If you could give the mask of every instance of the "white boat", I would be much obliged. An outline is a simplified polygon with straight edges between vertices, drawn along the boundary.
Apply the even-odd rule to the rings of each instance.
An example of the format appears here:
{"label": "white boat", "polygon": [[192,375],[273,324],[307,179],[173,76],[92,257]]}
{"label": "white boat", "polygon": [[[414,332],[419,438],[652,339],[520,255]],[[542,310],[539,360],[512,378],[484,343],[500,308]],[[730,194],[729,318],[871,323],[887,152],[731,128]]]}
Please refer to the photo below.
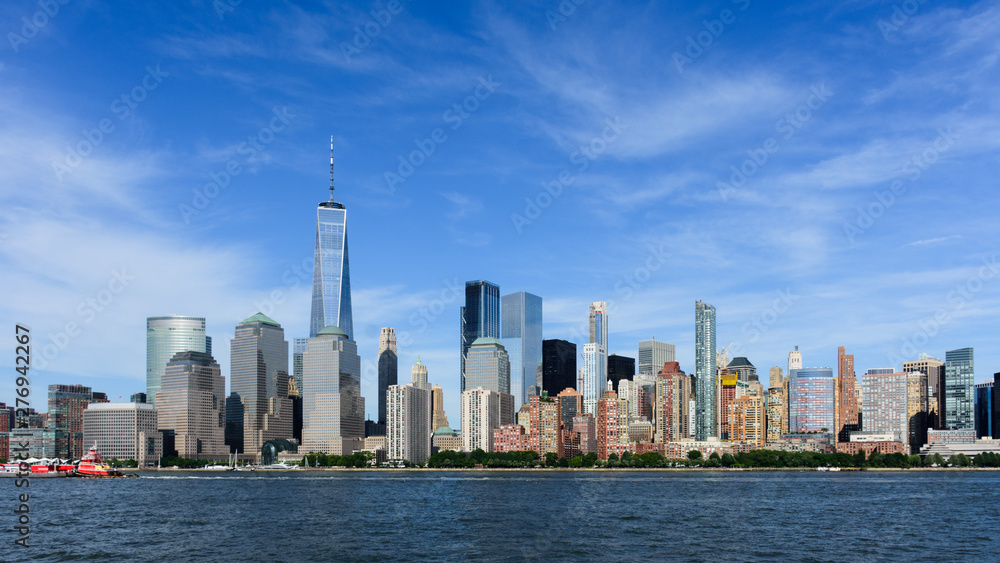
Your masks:
{"label": "white boat", "polygon": [[262,470],[294,470],[299,469],[299,466],[291,466],[287,465],[284,461],[278,462],[280,463],[264,466],[260,466],[255,469]]}

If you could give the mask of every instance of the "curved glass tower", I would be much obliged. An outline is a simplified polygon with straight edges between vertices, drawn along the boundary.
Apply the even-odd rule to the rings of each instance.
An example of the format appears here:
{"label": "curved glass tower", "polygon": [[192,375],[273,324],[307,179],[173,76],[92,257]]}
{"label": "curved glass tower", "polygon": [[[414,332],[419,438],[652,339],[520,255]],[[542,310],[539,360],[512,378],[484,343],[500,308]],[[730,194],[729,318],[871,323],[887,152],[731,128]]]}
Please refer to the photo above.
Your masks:
{"label": "curved glass tower", "polygon": [[332,142],[331,138],[331,191],[330,200],[319,204],[317,210],[317,225],[314,258],[314,268],[310,331],[310,337],[315,337],[319,331],[328,326],[337,326],[347,333],[349,339],[353,340],[353,332],[348,247],[346,225],[346,207],[342,204],[334,201]]}
{"label": "curved glass tower", "polygon": [[204,317],[166,316],[162,317],[148,317],[147,322],[147,393],[148,401],[155,405],[157,392],[161,390],[161,380],[165,372],[166,364],[179,352],[191,351],[211,354],[211,338],[206,336],[206,321]]}

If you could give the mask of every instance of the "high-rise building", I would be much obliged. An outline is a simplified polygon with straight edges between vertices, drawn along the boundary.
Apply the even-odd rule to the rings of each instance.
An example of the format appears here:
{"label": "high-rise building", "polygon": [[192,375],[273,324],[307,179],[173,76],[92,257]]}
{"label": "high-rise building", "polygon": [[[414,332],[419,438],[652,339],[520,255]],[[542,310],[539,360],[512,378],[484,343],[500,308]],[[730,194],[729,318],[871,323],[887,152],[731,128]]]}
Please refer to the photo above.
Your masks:
{"label": "high-rise building", "polygon": [[977,438],[989,438],[993,437],[993,405],[994,381],[974,385],[974,422]]}
{"label": "high-rise building", "polygon": [[398,384],[398,359],[395,333],[393,328],[384,326],[381,330],[379,342],[378,365],[378,424],[386,425],[386,400],[388,387]]}
{"label": "high-rise building", "polygon": [[231,342],[231,367],[230,390],[242,400],[244,406],[243,445],[245,451],[258,452],[265,442],[274,439],[291,439],[293,422],[292,404],[288,397],[288,355],[289,347],[282,328],[279,324],[260,312],[239,323],[235,330],[235,335]]}
{"label": "high-rise building", "polygon": [[992,409],[992,436],[995,439],[1000,439],[1000,373],[996,373],[994,376],[994,387]]}
{"label": "high-rise building", "polygon": [[583,413],[583,399],[581,394],[571,387],[565,389],[556,396],[556,400],[560,403],[560,410],[564,427],[569,430],[573,428],[573,420],[578,416]]}
{"label": "high-rise building", "polygon": [[613,354],[607,357],[607,378],[612,385],[611,389],[618,392],[618,386],[620,381],[625,380],[632,380],[635,374],[636,360],[633,358]]}
{"label": "high-rise building", "polygon": [[928,428],[941,429],[943,424],[943,404],[944,394],[941,385],[944,374],[944,362],[936,358],[931,357],[921,353],[919,361],[903,362],[903,373],[921,372],[927,376],[928,410]]}
{"label": "high-rise building", "polygon": [[244,445],[244,405],[242,400],[236,392],[232,392],[226,399],[225,406],[225,419],[224,442],[229,448],[231,453],[242,453],[246,452]]}
{"label": "high-rise building", "polygon": [[863,430],[865,434],[874,434],[893,435],[893,441],[909,443],[908,390],[907,374],[899,372],[890,374],[874,373],[867,373],[862,377],[863,397]]}
{"label": "high-rise building", "polygon": [[449,423],[443,405],[443,389],[435,384],[431,390],[432,404],[432,424],[431,422],[432,433],[436,433],[439,428],[449,427]]}
{"label": "high-rise building", "polygon": [[541,297],[525,292],[520,292],[503,296],[501,300],[501,340],[508,353],[511,366],[511,393],[515,398],[516,407],[528,403],[529,393],[542,387],[543,382],[537,380],[538,366],[542,364],[542,338],[543,310]]}
{"label": "high-rise building", "polygon": [[55,446],[56,457],[63,459],[79,459],[83,456],[84,448],[83,430],[84,412],[93,401],[95,395],[90,387],[79,385],[56,385],[48,385],[48,425],[49,429],[65,432],[58,434]]}
{"label": "high-rise building", "polygon": [[735,357],[725,367],[732,373],[736,373],[740,382],[749,383],[758,381],[758,377],[756,367],[745,357]]}
{"label": "high-rise building", "polygon": [[614,391],[608,390],[598,402],[597,407],[596,425],[597,433],[597,451],[599,459],[608,459],[611,444],[628,443],[628,422],[627,405],[625,399],[620,399]]}
{"label": "high-rise building", "polygon": [[349,455],[355,450],[361,450],[364,437],[364,400],[360,391],[360,358],[357,353],[357,344],[340,327],[326,327],[318,332],[314,338],[310,338],[304,358],[303,444],[299,451],[328,453],[336,455]]}
{"label": "high-rise building", "polygon": [[303,400],[297,384],[294,378],[289,378],[288,389],[288,396],[292,406],[292,433],[294,441],[299,444],[302,444],[303,414]]}
{"label": "high-rise building", "polygon": [[391,385],[387,391],[387,442],[388,460],[393,461],[406,461],[416,464],[424,464],[431,456],[431,390],[418,387],[411,383],[404,385]]}
{"label": "high-rise building", "polygon": [[775,388],[782,387],[784,380],[782,369],[778,366],[775,366],[769,369],[769,388]]}
{"label": "high-rise building", "polygon": [[608,335],[607,302],[593,302],[590,304],[589,323],[589,343],[595,343],[607,350],[608,346]]}
{"label": "high-rise building", "polygon": [[687,440],[690,435],[690,412],[691,378],[680,369],[679,362],[666,362],[657,376],[656,387],[655,430],[655,438],[658,443],[662,443]]}
{"label": "high-rise building", "polygon": [[752,443],[762,447],[767,439],[765,403],[764,397],[755,395],[747,395],[737,398],[728,405],[729,431],[729,439],[734,442]]}
{"label": "high-rise building", "polygon": [[974,429],[973,398],[974,372],[974,358],[973,347],[946,351],[945,368],[942,383],[944,398],[943,427],[947,429]]}
{"label": "high-rise building", "polygon": [[834,432],[836,383],[832,368],[812,368],[794,369],[790,372],[788,401],[789,405],[789,432],[797,434],[813,432]]}
{"label": "high-rise building", "polygon": [[847,355],[842,345],[838,350],[838,379],[836,420],[835,425],[839,442],[849,442],[850,434],[861,429],[860,419],[855,398],[855,391],[857,384],[854,362],[854,355]]}
{"label": "high-rise building", "polygon": [[639,417],[638,413],[640,405],[640,397],[643,393],[640,387],[632,379],[623,379],[619,381],[617,392],[620,398],[627,402],[628,411],[629,417]]}
{"label": "high-rise building", "polygon": [[585,455],[589,453],[597,453],[596,420],[591,414],[582,414],[573,419],[573,432],[579,433],[579,442],[580,453]]}
{"label": "high-rise building", "polygon": [[174,443],[173,449],[178,456],[190,459],[218,459],[228,457],[229,449],[225,444],[225,380],[221,373],[221,368],[211,355],[195,351],[177,352],[167,364],[161,382],[161,388],[156,397],[159,430],[171,432]]}
{"label": "high-rise building", "polygon": [[92,403],[83,413],[83,439],[86,444],[95,445],[106,459],[135,460],[140,468],[156,462],[163,454],[163,435],[158,430],[157,410],[150,404],[130,402],[126,403]]}
{"label": "high-rise building", "polygon": [[637,373],[655,376],[662,370],[665,363],[676,361],[676,348],[674,344],[658,341],[653,339],[638,342]]}
{"label": "high-rise building", "polygon": [[308,344],[308,338],[294,338],[292,345],[292,375],[295,380],[296,387],[301,394],[303,387],[302,375],[304,370],[304,366],[303,362],[304,354]]}
{"label": "high-rise building", "polygon": [[787,419],[784,415],[785,407],[784,386],[769,388],[767,394],[767,415],[766,438],[766,442],[777,442],[783,433],[787,433]]}
{"label": "high-rise building", "polygon": [[466,282],[465,293],[465,304],[460,311],[461,392],[477,386],[473,384],[467,385],[466,376],[466,366],[469,349],[479,338],[486,338],[499,339],[501,335],[501,323],[500,308],[501,302],[499,286],[484,280]]}
{"label": "high-rise building", "polygon": [[696,408],[695,418],[696,422],[695,432],[696,440],[703,441],[717,434],[716,386],[716,311],[715,307],[699,300],[695,305],[696,320],[695,324],[696,334],[696,363],[695,372],[696,388],[695,392]]}
{"label": "high-rise building", "polygon": [[503,425],[514,424],[514,416],[513,397],[506,393],[501,393],[494,390],[477,387],[463,392],[461,396],[461,426],[463,446],[464,451],[469,452],[481,449],[487,452],[494,451],[493,444],[493,430]]}
{"label": "high-rise building", "polygon": [[564,447],[561,429],[561,415],[560,402],[548,397],[546,393],[541,396],[532,396],[530,402],[530,432],[527,437],[528,449],[537,452],[543,459],[547,453],[556,453],[559,459],[564,457]]}
{"label": "high-rise building", "polygon": [[559,393],[568,388],[576,388],[577,373],[576,344],[563,340],[544,340],[542,344],[542,359],[543,371],[541,388],[552,396]]}
{"label": "high-rise building", "polygon": [[790,377],[792,369],[802,369],[803,365],[803,359],[798,346],[795,346],[795,349],[789,353],[788,360],[788,372]]}
{"label": "high-rise building", "polygon": [[[652,375],[639,373],[635,375],[633,381],[637,389],[636,398],[639,401],[634,410],[637,416],[645,417],[650,421],[654,421],[657,374]],[[665,365],[670,362],[664,362]]]}
{"label": "high-rise building", "polygon": [[[316,337],[321,330],[327,327],[338,327],[347,334],[347,339],[353,341],[353,324],[346,210],[344,205],[334,200],[332,140],[331,139],[331,168],[330,197],[329,201],[319,203],[317,209],[317,222],[315,246],[310,327],[310,338]],[[308,395],[311,391],[306,386],[302,391]]]}
{"label": "high-rise building", "polygon": [[133,393],[130,397],[130,402],[137,403],[148,403],[148,399],[146,393]]}
{"label": "high-rise building", "polygon": [[716,402],[718,411],[716,417],[718,426],[717,431],[713,433],[713,436],[717,436],[722,440],[729,440],[730,427],[729,422],[729,404],[737,398],[737,389],[739,381],[739,374],[729,371],[727,367],[719,370],[716,388],[717,393]]}
{"label": "high-rise building", "polygon": [[907,405],[908,427],[908,441],[911,453],[916,454],[927,441],[928,419],[928,394],[927,375],[918,371],[907,373]]}
{"label": "high-rise building", "polygon": [[146,368],[147,398],[156,406],[156,394],[161,388],[161,381],[167,363],[179,352],[191,351],[211,354],[211,339],[206,334],[206,321],[203,317],[165,316],[147,318],[147,364]]}
{"label": "high-rise building", "polygon": [[582,377],[580,391],[583,396],[584,412],[596,417],[596,406],[599,399],[603,396],[606,384],[607,364],[607,358],[604,347],[596,343],[586,343],[583,350],[581,371]]}
{"label": "high-rise building", "polygon": [[426,365],[422,364],[419,354],[418,359],[411,370],[411,383],[416,387],[427,391],[431,391],[431,386],[428,381],[428,370]]}
{"label": "high-rise building", "polygon": [[481,388],[509,395],[510,387],[510,364],[505,348],[497,338],[482,337],[473,342],[468,351],[463,379],[469,389]]}

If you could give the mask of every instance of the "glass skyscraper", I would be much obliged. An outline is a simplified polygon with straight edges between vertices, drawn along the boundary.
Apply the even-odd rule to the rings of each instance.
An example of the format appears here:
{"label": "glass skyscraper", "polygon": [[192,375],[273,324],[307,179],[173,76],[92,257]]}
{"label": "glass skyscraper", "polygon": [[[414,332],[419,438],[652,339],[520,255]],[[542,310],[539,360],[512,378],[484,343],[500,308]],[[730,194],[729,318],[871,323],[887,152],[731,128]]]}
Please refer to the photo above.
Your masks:
{"label": "glass skyscraper", "polygon": [[284,337],[284,332],[279,324],[260,312],[238,324],[234,338],[231,342],[231,373],[230,390],[240,398],[244,406],[243,442],[245,450],[258,451],[266,441],[277,438],[288,439],[292,438],[292,409],[288,394],[288,343]]}
{"label": "glass skyscraper", "polygon": [[542,362],[542,330],[543,318],[541,297],[525,292],[520,292],[501,297],[501,321],[502,342],[507,350],[511,366],[511,393],[515,398],[515,409],[528,402],[529,392],[533,387],[538,394],[542,385],[542,381],[537,381],[538,367]]}
{"label": "glass skyscraper", "polygon": [[[835,433],[835,408],[836,380],[831,367],[792,369],[789,376],[789,432],[794,433],[802,433],[826,431]],[[905,416],[905,377],[902,381],[903,412]]]}
{"label": "glass skyscraper", "polygon": [[508,355],[502,343],[498,339],[485,337],[475,340],[469,350],[466,363],[467,373],[465,379],[469,389],[483,388],[483,389],[509,395],[511,384],[511,366]]}
{"label": "glass skyscraper", "polygon": [[661,371],[666,363],[676,361],[676,345],[651,339],[638,342],[638,358],[637,373],[641,374],[656,375]]}
{"label": "glass skyscraper", "polygon": [[974,375],[974,362],[973,347],[946,351],[944,378],[942,384],[944,391],[944,398],[943,429],[974,429],[974,401],[973,397]]}
{"label": "glass skyscraper", "polygon": [[206,336],[206,318],[181,316],[165,316],[147,318],[147,400],[156,406],[156,393],[161,390],[161,382],[167,363],[179,352],[192,351],[211,355],[211,339]]}
{"label": "glass skyscraper", "polygon": [[379,343],[378,366],[378,424],[383,426],[387,424],[387,398],[388,388],[398,384],[398,367],[397,344],[394,329],[390,327],[383,327],[381,331]]}
{"label": "glass skyscraper", "polygon": [[348,243],[346,224],[346,209],[344,205],[333,200],[332,177],[330,201],[319,203],[317,210],[317,225],[314,258],[313,284],[310,328],[310,337],[315,337],[319,331],[326,327],[335,326],[341,328],[353,341],[353,328],[350,281]]}
{"label": "glass skyscraper", "polygon": [[466,282],[466,295],[465,306],[460,309],[460,330],[461,340],[460,344],[461,360],[461,391],[473,388],[466,385],[466,362],[469,349],[478,338],[490,338],[499,339],[501,335],[500,296],[500,287],[487,281],[480,280]]}
{"label": "glass skyscraper", "polygon": [[993,409],[994,381],[978,384],[974,385],[975,397],[975,426],[977,438],[993,437]]}
{"label": "glass skyscraper", "polygon": [[716,406],[716,308],[699,300],[696,304],[696,364],[695,368],[696,390],[695,435],[696,440],[703,441],[716,434],[717,417]]}
{"label": "glass skyscraper", "polygon": [[564,340],[543,340],[543,373],[542,390],[547,391],[550,397],[554,397],[567,388],[576,389],[577,381],[577,365],[576,352],[577,348],[575,344]]}
{"label": "glass skyscraper", "polygon": [[303,388],[303,381],[302,377],[303,371],[303,359],[308,343],[308,338],[294,338],[292,346],[293,353],[292,358],[292,376],[295,381],[297,389],[301,395]]}

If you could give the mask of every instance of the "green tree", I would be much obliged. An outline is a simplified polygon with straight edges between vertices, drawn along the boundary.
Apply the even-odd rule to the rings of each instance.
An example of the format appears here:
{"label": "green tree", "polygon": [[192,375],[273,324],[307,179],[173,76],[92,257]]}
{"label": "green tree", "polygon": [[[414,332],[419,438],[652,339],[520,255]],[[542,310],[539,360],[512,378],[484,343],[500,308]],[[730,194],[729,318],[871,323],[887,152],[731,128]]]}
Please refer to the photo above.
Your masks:
{"label": "green tree", "polygon": [[619,461],[619,457],[616,453],[612,453],[608,456],[608,460],[609,462],[613,461],[615,462]]}
{"label": "green tree", "polygon": [[558,458],[558,454],[554,452],[549,452],[545,454],[545,458],[546,466],[551,467],[557,466]]}
{"label": "green tree", "polygon": [[587,454],[583,458],[583,465],[586,467],[594,467],[596,462],[598,461],[598,455],[592,452]]}
{"label": "green tree", "polygon": [[859,448],[854,457],[854,463],[856,467],[862,467],[866,461],[866,457],[865,453],[863,449]]}
{"label": "green tree", "polygon": [[692,450],[688,452],[687,456],[689,460],[698,460],[702,459],[702,453],[698,450]]}
{"label": "green tree", "polygon": [[721,459],[718,453],[719,452],[712,452],[712,453],[709,457],[710,461],[711,460],[721,461]]}
{"label": "green tree", "polygon": [[736,460],[734,456],[729,453],[725,453],[721,458],[721,464],[725,467],[731,467],[736,464]]}
{"label": "green tree", "polygon": [[583,455],[578,454],[572,458],[569,462],[569,466],[573,468],[583,468]]}

